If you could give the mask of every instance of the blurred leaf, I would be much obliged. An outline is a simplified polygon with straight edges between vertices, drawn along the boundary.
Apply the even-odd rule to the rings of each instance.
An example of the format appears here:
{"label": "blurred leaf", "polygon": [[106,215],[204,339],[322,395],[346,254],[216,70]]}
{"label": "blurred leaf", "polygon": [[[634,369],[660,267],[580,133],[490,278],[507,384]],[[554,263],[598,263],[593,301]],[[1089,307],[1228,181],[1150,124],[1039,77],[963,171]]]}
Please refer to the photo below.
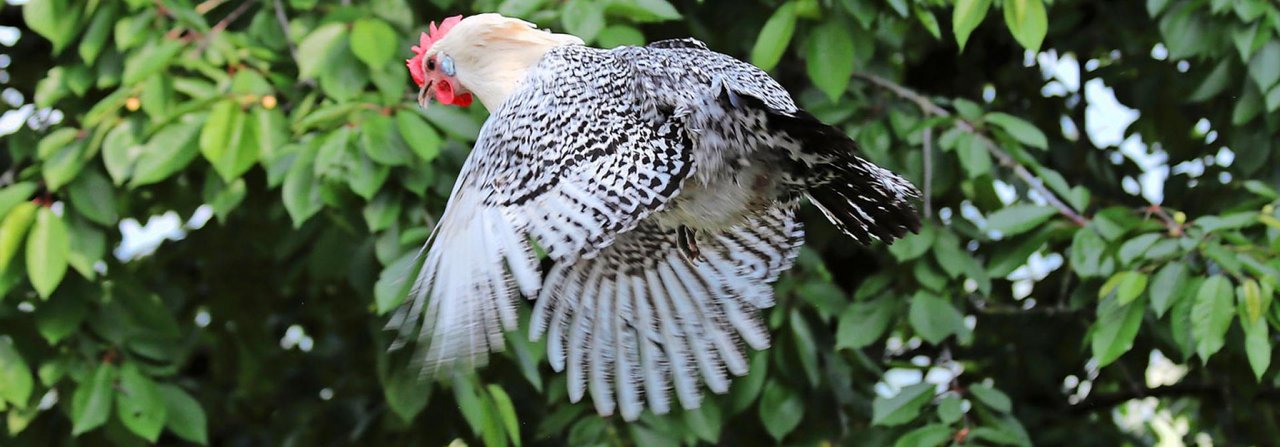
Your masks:
{"label": "blurred leaf", "polygon": [[991,231],[997,231],[1007,238],[1035,228],[1050,218],[1057,214],[1057,210],[1051,207],[1038,205],[1011,205],[987,216],[987,229]]}
{"label": "blurred leaf", "polygon": [[1117,254],[1119,260],[1122,265],[1127,265],[1142,256],[1161,237],[1159,233],[1146,233],[1133,238],[1125,242],[1120,248]]}
{"label": "blurred leaf", "polygon": [[1091,339],[1091,346],[1094,357],[1098,359],[1100,366],[1105,366],[1111,363],[1132,348],[1134,339],[1141,325],[1145,302],[1139,301],[1126,304],[1121,304],[1118,299],[1108,297],[1100,300],[1097,310],[1097,319],[1092,330]]}
{"label": "blurred leaf", "polygon": [[95,12],[78,47],[78,53],[84,62],[91,64],[96,60],[112,30],[112,26],[116,17],[118,3],[108,2]]}
{"label": "blurred leaf", "polygon": [[954,394],[949,394],[940,401],[938,405],[938,414],[941,421],[946,424],[952,424],[958,421],[963,417],[965,413],[962,400]]}
{"label": "blurred leaf", "polygon": [[201,128],[200,123],[193,120],[168,125],[156,133],[143,147],[132,172],[132,180],[129,185],[135,187],[151,184],[161,181],[176,173],[190,163],[200,153],[195,140]]}
{"label": "blurred leaf", "polygon": [[398,307],[408,296],[413,276],[414,268],[418,263],[418,252],[410,251],[385,268],[379,276],[374,290],[376,310],[380,314],[384,314]]}
{"label": "blurred leaf", "polygon": [[9,335],[0,336],[0,404],[6,401],[17,408],[26,408],[34,387],[34,379],[30,368],[14,345],[13,340]]}
{"label": "blurred leaf", "polygon": [[487,388],[497,410],[499,417],[502,421],[506,432],[513,445],[520,447],[521,443],[520,431],[519,430],[520,422],[514,409],[514,405],[507,393],[499,386],[490,384]]}
{"label": "blurred leaf", "polygon": [[190,442],[202,445],[208,445],[206,416],[204,410],[196,400],[180,387],[170,384],[161,384],[158,388],[160,398],[163,400],[166,415],[164,425],[170,431],[180,438]]}
{"label": "blurred leaf", "polygon": [[1150,286],[1150,295],[1152,307],[1158,317],[1162,317],[1172,305],[1175,298],[1181,294],[1184,283],[1184,277],[1188,274],[1186,266],[1183,262],[1174,261],[1167,264],[1157,272]]}
{"label": "blurred leaf", "polygon": [[1117,273],[1110,278],[1099,290],[1099,299],[1104,298],[1114,292],[1119,305],[1125,305],[1133,301],[1145,290],[1148,283],[1148,276],[1144,273],[1136,271],[1126,271]]}
{"label": "blurred leaf", "polygon": [[[1015,116],[1000,112],[993,112],[985,115],[984,119],[988,122],[1000,127],[1021,143],[1044,150],[1048,148],[1047,138],[1041,130],[1029,122]],[[1041,0],[1024,0],[1033,3],[1037,3]],[[1014,0],[1015,3],[1023,0]]]}
{"label": "blurred leaf", "polygon": [[1263,91],[1267,91],[1280,80],[1280,42],[1273,40],[1264,45],[1249,61],[1248,70],[1251,77],[1257,85]]}
{"label": "blurred leaf", "polygon": [[352,53],[367,65],[370,70],[380,70],[392,60],[398,47],[398,36],[394,29],[384,21],[375,19],[362,19],[355,22],[351,30],[350,45]]}
{"label": "blurred leaf", "polygon": [[1103,255],[1106,248],[1106,242],[1095,232],[1087,227],[1077,231],[1074,236],[1070,254],[1071,267],[1082,277],[1100,276],[1101,272],[1100,268],[1103,260]]}
{"label": "blurred leaf", "polygon": [[776,440],[780,442],[786,435],[795,429],[803,418],[805,410],[803,402],[797,394],[780,383],[771,380],[766,383],[762,393],[759,409],[759,417],[766,431]]}
{"label": "blurred leaf", "polygon": [[1245,334],[1245,350],[1251,368],[1257,381],[1261,382],[1263,376],[1270,365],[1273,347],[1271,341],[1267,322],[1263,319],[1258,319],[1252,322],[1242,322]]}
{"label": "blurred leaf", "polygon": [[840,316],[836,336],[836,348],[841,349],[845,348],[858,349],[868,346],[880,339],[892,321],[894,306],[894,298],[885,297],[873,300],[851,303]]}
{"label": "blurred leaf", "polygon": [[1196,352],[1203,362],[1207,362],[1212,355],[1221,349],[1225,342],[1225,336],[1234,315],[1234,307],[1233,302],[1234,294],[1229,280],[1221,275],[1213,275],[1200,286],[1195,296],[1195,300],[1191,315],[1191,332],[1196,344]]}
{"label": "blurred leaf", "polygon": [[29,28],[52,42],[54,54],[58,53],[77,36],[78,24],[81,9],[68,5],[67,0],[29,0],[22,8],[23,20]]}
{"label": "blurred leaf", "polygon": [[298,79],[313,79],[320,75],[324,70],[330,70],[334,68],[331,60],[341,46],[345,44],[346,28],[343,23],[328,23],[318,27],[305,37],[299,44],[297,48],[298,58]]}
{"label": "blurred leaf", "polygon": [[562,20],[567,32],[580,38],[588,44],[592,43],[600,32],[604,29],[606,22],[604,17],[605,9],[604,3],[591,0],[569,0],[563,7]]}
{"label": "blurred leaf", "polygon": [[417,369],[411,368],[391,367],[382,383],[383,393],[388,406],[395,414],[408,423],[413,422],[417,416],[428,405],[433,389],[433,383],[419,379]]}
{"label": "blurred leaf", "polygon": [[255,121],[250,119],[234,100],[225,100],[214,105],[210,114],[202,129],[199,138],[200,151],[226,183],[236,179],[257,162],[259,155],[259,143]]}
{"label": "blurred leaf", "polygon": [[789,1],[785,3],[775,11],[762,28],[751,53],[751,62],[763,70],[770,70],[780,61],[784,52],[790,43],[796,25],[795,4]]}
{"label": "blurred leaf", "polygon": [[640,46],[645,44],[646,39],[642,32],[636,28],[624,25],[611,25],[604,28],[599,34],[597,41],[600,47],[605,48],[612,48],[625,45]]}
{"label": "blurred leaf", "polygon": [[912,233],[908,234],[888,247],[889,250],[899,262],[908,261],[919,257],[928,251],[934,243],[936,236],[934,228],[930,225],[923,225],[918,233]]}
{"label": "blurred leaf", "polygon": [[26,250],[26,266],[33,287],[42,298],[47,299],[62,281],[68,266],[67,260],[70,250],[70,241],[65,223],[50,208],[41,208],[37,211],[35,222],[27,239]]}
{"label": "blurred leaf", "polygon": [[75,332],[86,317],[89,309],[84,297],[80,291],[81,287],[70,293],[64,292],[51,297],[48,302],[41,304],[37,310],[35,318],[36,322],[36,327],[40,334],[50,345],[54,345]]}
{"label": "blurred leaf", "polygon": [[934,384],[921,383],[904,387],[894,396],[887,398],[877,395],[872,404],[872,424],[886,426],[896,426],[912,421],[920,414],[922,407],[930,401],[934,394]]}
{"label": "blurred leaf", "polygon": [[115,190],[108,179],[95,169],[90,169],[76,179],[69,187],[70,204],[81,214],[93,222],[108,226],[114,226],[119,219],[116,202]]}
{"label": "blurred leaf", "polygon": [[926,341],[936,345],[949,336],[954,334],[959,335],[968,331],[961,314],[952,304],[943,299],[922,291],[916,293],[912,298],[909,313],[909,320],[913,329]]}
{"label": "blurred leaf", "polygon": [[962,52],[970,35],[984,19],[991,4],[991,0],[957,0],[953,13],[952,21],[953,29],[959,47]]}
{"label": "blurred leaf", "polygon": [[683,17],[668,0],[606,0],[606,11],[616,16],[626,17],[635,22],[651,22],[675,20]]}
{"label": "blurred leaf", "polygon": [[906,433],[895,442],[895,447],[933,447],[944,445],[952,439],[952,429],[948,426],[937,424],[929,424]]}
{"label": "blurred leaf", "polygon": [[[31,182],[20,182],[0,188],[0,216],[9,216],[8,212],[21,203],[29,200],[37,190],[36,184]],[[0,271],[4,265],[0,262]]]}
{"label": "blurred leaf", "polygon": [[1006,394],[999,390],[982,384],[976,384],[969,387],[968,391],[981,402],[992,409],[1002,413],[1007,413],[1011,411],[1012,407],[1012,403],[1010,399]]}
{"label": "blurred leaf", "polygon": [[126,85],[135,85],[167,67],[183,48],[185,44],[180,40],[166,40],[156,44],[148,46],[128,57],[125,62],[122,82]]}
{"label": "blurred leaf", "polygon": [[282,200],[295,228],[300,228],[302,224],[322,208],[320,189],[316,183],[313,165],[316,151],[304,149],[288,170],[282,188]]}
{"label": "blurred leaf", "polygon": [[807,49],[806,64],[808,74],[813,83],[833,101],[838,100],[847,87],[854,69],[854,49],[853,38],[848,29],[838,21],[829,20],[811,32],[805,45]]}
{"label": "blurred leaf", "polygon": [[126,179],[130,176],[137,159],[142,155],[143,149],[134,132],[133,121],[126,120],[109,131],[103,143],[102,150],[102,156],[104,164],[115,185],[122,185]]}
{"label": "blurred leaf", "polygon": [[360,141],[364,153],[374,160],[381,164],[392,166],[406,165],[411,161],[413,156],[397,127],[390,117],[379,113],[369,113],[366,117],[361,128],[361,137]]}
{"label": "blurred leaf", "polygon": [[1045,7],[1041,0],[1007,0],[1003,5],[1005,21],[1009,29],[1017,41],[1025,48],[1033,52],[1038,52],[1048,29]]}
{"label": "blurred leaf", "polygon": [[113,399],[116,393],[113,387],[117,374],[116,366],[106,363],[101,363],[96,366],[91,377],[78,385],[72,398],[71,417],[73,424],[72,435],[77,436],[101,426],[106,423],[111,411]]}
{"label": "blurred leaf", "polygon": [[23,202],[14,206],[4,217],[0,224],[0,271],[6,272],[15,270],[10,268],[10,264],[27,236],[28,230],[35,219],[36,212],[40,207],[31,202]]}
{"label": "blurred leaf", "polygon": [[135,363],[130,362],[123,365],[120,370],[119,392],[116,401],[117,414],[123,424],[132,432],[153,443],[157,440],[166,420],[167,410],[162,396],[155,383],[138,369]]}
{"label": "blurred leaf", "polygon": [[70,128],[61,128],[51,133],[41,140],[37,149],[38,156],[44,160],[43,175],[47,189],[56,190],[69,183],[76,177],[85,164],[84,150],[86,143],[77,130]]}
{"label": "blurred leaf", "polygon": [[437,132],[422,119],[420,115],[412,111],[402,110],[396,113],[396,126],[404,140],[413,151],[423,160],[429,162],[433,160],[439,155],[442,142],[441,138]]}

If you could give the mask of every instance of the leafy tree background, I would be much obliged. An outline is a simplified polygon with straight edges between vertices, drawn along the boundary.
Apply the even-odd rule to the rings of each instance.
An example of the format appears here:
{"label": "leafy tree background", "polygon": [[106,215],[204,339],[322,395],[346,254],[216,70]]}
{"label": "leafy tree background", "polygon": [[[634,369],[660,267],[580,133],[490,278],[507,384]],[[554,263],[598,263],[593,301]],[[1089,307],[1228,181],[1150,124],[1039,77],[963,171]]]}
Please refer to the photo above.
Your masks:
{"label": "leafy tree background", "polygon": [[[1276,443],[1279,375],[1270,362],[1280,324],[1280,305],[1272,305],[1280,263],[1276,146],[1280,118],[1280,9],[1265,0],[786,0],[428,1],[228,0],[32,0],[5,2],[0,10],[0,95],[5,135],[0,165],[0,444],[431,445],[691,444],[898,445]],[[429,232],[486,113],[482,107],[417,109],[403,62],[427,21],[484,10],[518,16],[605,47],[690,35],[770,70],[809,110],[856,136],[867,157],[910,178],[924,189],[925,230],[892,246],[857,247],[809,210],[808,245],[795,268],[777,284],[778,305],[766,312],[775,347],[753,355],[751,373],[696,410],[644,416],[634,425],[596,416],[587,403],[569,404],[563,378],[546,367],[540,346],[511,333],[510,349],[477,375],[424,384],[386,354],[385,313],[404,298],[406,267]],[[140,241],[139,222],[181,222],[157,248]]]}

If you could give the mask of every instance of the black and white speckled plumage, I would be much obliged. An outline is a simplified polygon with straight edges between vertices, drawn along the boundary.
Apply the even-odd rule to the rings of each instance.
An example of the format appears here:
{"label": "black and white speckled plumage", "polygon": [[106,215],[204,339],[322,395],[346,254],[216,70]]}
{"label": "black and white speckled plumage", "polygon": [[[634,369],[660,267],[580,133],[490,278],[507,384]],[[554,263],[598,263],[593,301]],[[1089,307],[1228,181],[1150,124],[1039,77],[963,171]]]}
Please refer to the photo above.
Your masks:
{"label": "black and white speckled plumage", "polygon": [[[502,332],[516,328],[516,296],[537,297],[529,335],[548,338],[548,358],[555,370],[568,370],[570,397],[577,402],[589,390],[598,412],[633,420],[647,403],[657,413],[669,411],[671,389],[684,409],[700,405],[700,382],[718,394],[727,391],[730,375],[745,375],[748,366],[742,344],[764,350],[770,339],[757,310],[772,305],[772,282],[792,264],[804,236],[794,211],[805,195],[841,230],[859,241],[892,240],[920,227],[910,201],[918,194],[907,181],[856,156],[856,145],[842,132],[798,109],[787,92],[764,72],[688,39],[606,50],[571,44],[552,48],[486,122],[430,244],[411,299],[391,321],[406,339],[416,336],[421,367],[429,375],[451,366],[478,366],[503,345]],[[529,239],[537,243],[555,263],[544,279]]]}

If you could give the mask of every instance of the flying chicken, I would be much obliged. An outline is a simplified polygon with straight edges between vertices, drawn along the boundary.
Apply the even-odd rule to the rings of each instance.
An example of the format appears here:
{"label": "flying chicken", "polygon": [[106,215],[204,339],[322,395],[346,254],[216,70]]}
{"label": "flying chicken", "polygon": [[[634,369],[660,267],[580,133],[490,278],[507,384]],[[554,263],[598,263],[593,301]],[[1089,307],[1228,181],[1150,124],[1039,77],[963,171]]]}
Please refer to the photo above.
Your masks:
{"label": "flying chicken", "polygon": [[[858,145],[843,132],[799,109],[785,89],[759,68],[711,50],[696,39],[678,39],[606,50],[587,47],[575,36],[548,32],[524,21],[489,13],[432,23],[407,63],[424,109],[432,101],[466,107],[476,98],[491,112],[455,184],[444,213],[424,249],[426,253],[409,300],[394,313],[388,326],[400,332],[394,348],[416,342],[414,358],[425,376],[485,365],[489,353],[503,349],[503,332],[517,329],[518,296],[535,299],[528,335],[534,339],[547,338],[547,356],[554,371],[567,371],[569,397],[576,403],[589,391],[597,412],[634,421],[646,405],[659,415],[672,409],[671,390],[683,409],[698,408],[703,384],[715,393],[727,393],[731,377],[748,373],[745,345],[760,351],[769,347],[769,335],[758,310],[773,305],[772,283],[792,265],[804,238],[796,210],[804,197],[841,231],[860,243],[889,242],[921,227],[912,203],[920,195],[910,182],[857,156]],[[555,263],[544,276],[534,244]]]}

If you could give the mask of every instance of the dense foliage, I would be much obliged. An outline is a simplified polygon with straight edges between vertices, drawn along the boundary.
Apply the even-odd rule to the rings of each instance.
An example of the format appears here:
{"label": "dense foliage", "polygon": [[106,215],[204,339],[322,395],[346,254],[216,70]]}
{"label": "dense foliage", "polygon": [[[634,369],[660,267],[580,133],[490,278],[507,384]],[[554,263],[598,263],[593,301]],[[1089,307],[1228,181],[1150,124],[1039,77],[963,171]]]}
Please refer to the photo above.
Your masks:
{"label": "dense foliage", "polygon": [[[375,1],[283,0],[33,0],[3,6],[0,15],[21,36],[0,51],[0,80],[7,122],[0,164],[0,445],[191,443],[241,445],[391,444],[443,445],[459,438],[472,445],[693,444],[1146,444],[1206,438],[1232,444],[1275,442],[1280,373],[1270,364],[1280,326],[1280,305],[1272,305],[1280,269],[1277,141],[1280,125],[1280,9],[1266,0],[1052,0],[579,0]],[[494,10],[571,33],[604,48],[691,35],[769,70],[813,113],[850,131],[871,160],[906,175],[924,190],[925,230],[892,246],[857,247],[810,211],[808,247],[777,286],[778,305],[766,312],[775,346],[753,355],[751,373],[700,408],[626,423],[567,400],[563,376],[544,365],[541,346],[509,333],[509,350],[477,375],[424,383],[386,354],[385,313],[406,297],[407,274],[486,115],[481,106],[417,108],[403,61],[426,22],[454,14]],[[180,215],[185,228],[153,251],[122,242],[150,217]]]}

